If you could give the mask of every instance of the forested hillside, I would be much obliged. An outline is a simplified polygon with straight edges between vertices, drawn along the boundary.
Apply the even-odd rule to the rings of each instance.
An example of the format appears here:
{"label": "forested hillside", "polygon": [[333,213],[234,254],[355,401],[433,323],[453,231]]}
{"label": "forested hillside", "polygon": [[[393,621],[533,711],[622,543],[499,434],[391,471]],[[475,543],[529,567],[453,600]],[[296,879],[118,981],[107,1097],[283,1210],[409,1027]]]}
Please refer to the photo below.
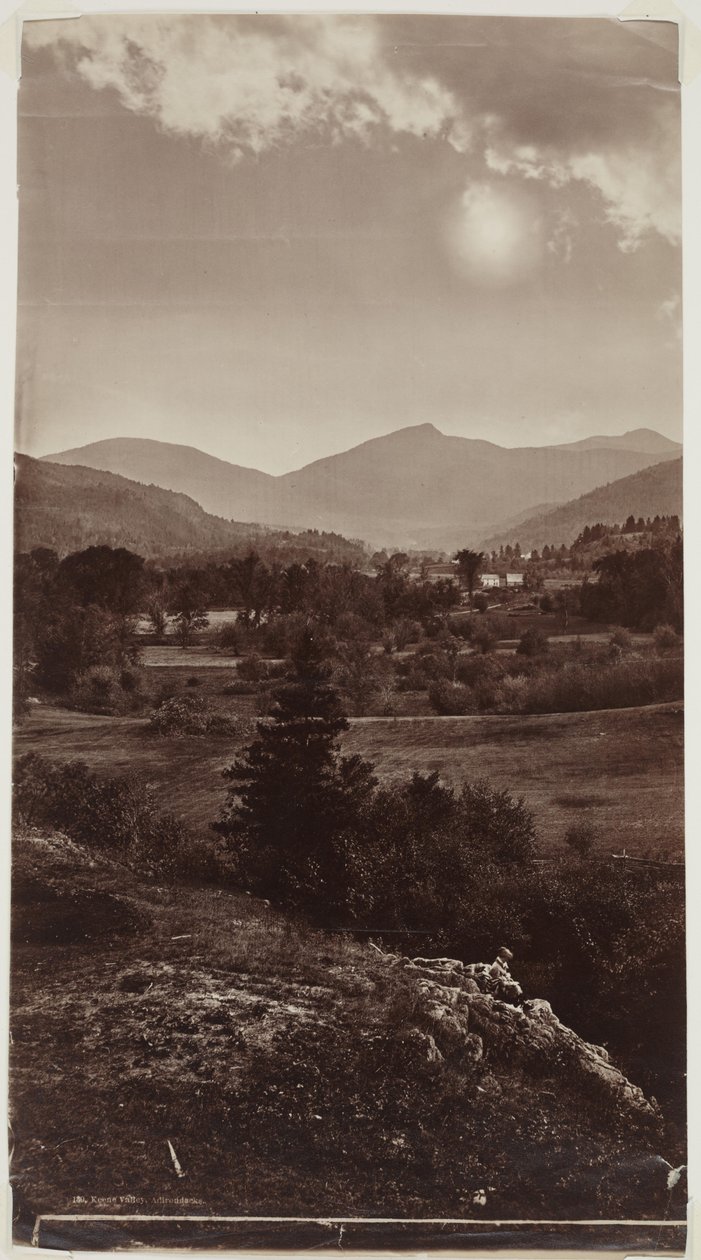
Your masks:
{"label": "forested hillside", "polygon": [[131,549],[146,559],[161,560],[203,556],[246,549],[254,544],[272,555],[279,553],[290,559],[318,554],[328,560],[363,560],[363,546],[332,534],[309,531],[300,534],[267,529],[263,526],[224,519],[209,514],[187,495],[134,481],[112,473],[74,465],[58,465],[17,454],[16,463],[15,524],[17,551],[29,551],[36,547],[50,547],[61,556],[89,546],[102,545]]}
{"label": "forested hillside", "polygon": [[646,518],[654,516],[682,516],[682,459],[661,461],[631,475],[601,486],[578,498],[546,512],[539,513],[484,541],[482,545],[490,549],[518,541],[522,549],[542,548],[547,545],[571,544],[586,526],[599,521],[622,524],[629,515]]}

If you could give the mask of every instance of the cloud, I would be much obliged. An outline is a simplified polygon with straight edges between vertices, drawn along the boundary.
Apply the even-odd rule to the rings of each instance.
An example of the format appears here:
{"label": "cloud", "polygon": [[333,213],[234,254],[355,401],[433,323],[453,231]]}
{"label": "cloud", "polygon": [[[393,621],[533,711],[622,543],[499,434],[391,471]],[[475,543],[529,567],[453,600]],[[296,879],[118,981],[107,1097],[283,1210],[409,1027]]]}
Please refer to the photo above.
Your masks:
{"label": "cloud", "polygon": [[[647,239],[656,234],[675,246],[681,238],[680,163],[676,120],[662,116],[658,124],[658,135],[652,134],[646,143],[630,141],[608,146],[566,152],[562,149],[510,143],[506,138],[497,134],[487,144],[484,156],[489,169],[502,175],[517,175],[526,180],[544,181],[554,190],[576,181],[586,184],[602,200],[604,219],[616,232],[618,248],[624,253],[634,253]],[[666,120],[670,125],[666,131],[663,124]]]}
{"label": "cloud", "polygon": [[546,243],[547,252],[555,259],[563,261],[566,265],[570,262],[573,254],[575,237],[579,224],[577,218],[567,206],[555,212],[554,219],[549,238]]}
{"label": "cloud", "polygon": [[363,19],[311,17],[222,20],[215,17],[176,18],[111,16],[56,24],[32,22],[26,26],[28,46],[51,46],[64,63],[97,90],[112,88],[128,110],[152,117],[166,132],[198,138],[227,149],[232,156],[255,155],[314,134],[332,142],[352,138],[365,143],[383,129],[391,134],[444,139],[461,153],[469,147],[472,130],[455,96],[437,77],[392,65],[381,44],[377,26]]}
{"label": "cloud", "polygon": [[669,347],[682,340],[681,296],[679,292],[673,292],[670,297],[659,304],[656,314],[658,319],[664,324],[671,325],[673,336],[672,342],[667,342]]}
{"label": "cloud", "polygon": [[[488,185],[493,174],[525,189],[538,180],[555,192],[574,185],[591,191],[593,216],[614,234],[620,252],[631,255],[656,236],[676,245],[680,239],[680,158],[678,97],[672,50],[653,46],[615,23],[590,21],[520,22],[506,19],[313,16],[109,16],[25,23],[25,39],[30,47],[48,46],[68,74],[76,75],[96,90],[112,89],[127,110],[150,117],[166,133],[198,139],[235,161],[298,143],[379,143],[405,136],[443,142],[459,155],[469,155],[469,171]],[[551,258],[567,261],[576,246],[577,224],[567,213],[564,196],[545,247]]]}

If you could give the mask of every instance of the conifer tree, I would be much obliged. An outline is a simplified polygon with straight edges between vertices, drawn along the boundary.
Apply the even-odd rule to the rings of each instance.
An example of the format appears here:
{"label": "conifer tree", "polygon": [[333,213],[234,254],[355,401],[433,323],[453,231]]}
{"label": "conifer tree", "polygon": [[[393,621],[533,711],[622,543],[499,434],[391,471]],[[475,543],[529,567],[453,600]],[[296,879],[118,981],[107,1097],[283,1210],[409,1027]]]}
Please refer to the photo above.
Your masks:
{"label": "conifer tree", "polygon": [[258,737],[223,774],[231,783],[222,818],[214,827],[229,840],[239,876],[251,890],[299,908],[316,907],[325,896],[331,903],[338,899],[343,878],[343,834],[356,829],[375,782],[370,765],[357,756],[341,757],[337,739],[348,727],[337,693],[329,682],[331,670],[323,658],[318,638],[310,628],[303,632],[292,657],[293,679],[277,690],[271,718],[258,723]]}

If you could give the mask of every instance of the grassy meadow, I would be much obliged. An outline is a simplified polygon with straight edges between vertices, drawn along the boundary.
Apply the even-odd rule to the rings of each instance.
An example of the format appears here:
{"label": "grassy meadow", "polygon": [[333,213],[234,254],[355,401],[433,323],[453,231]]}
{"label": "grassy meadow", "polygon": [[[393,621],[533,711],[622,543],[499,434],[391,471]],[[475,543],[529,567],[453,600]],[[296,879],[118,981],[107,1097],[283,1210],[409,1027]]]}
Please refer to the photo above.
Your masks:
{"label": "grassy meadow", "polygon": [[[437,770],[449,781],[483,778],[522,797],[533,812],[545,850],[557,850],[569,825],[586,820],[597,829],[596,847],[605,852],[626,850],[641,857],[650,853],[680,856],[683,844],[683,712],[680,702],[627,709],[547,715],[353,719],[343,742],[344,751],[358,753],[374,762],[381,778],[390,779]],[[100,716],[47,706],[35,706],[16,736],[16,753],[34,751],[51,758],[80,759],[106,775],[137,770],[152,783],[164,805],[199,831],[217,816],[226,786],[220,774],[234,754],[237,742],[227,737],[169,738],[152,735],[145,718]],[[250,697],[233,697],[227,702],[239,712]]]}

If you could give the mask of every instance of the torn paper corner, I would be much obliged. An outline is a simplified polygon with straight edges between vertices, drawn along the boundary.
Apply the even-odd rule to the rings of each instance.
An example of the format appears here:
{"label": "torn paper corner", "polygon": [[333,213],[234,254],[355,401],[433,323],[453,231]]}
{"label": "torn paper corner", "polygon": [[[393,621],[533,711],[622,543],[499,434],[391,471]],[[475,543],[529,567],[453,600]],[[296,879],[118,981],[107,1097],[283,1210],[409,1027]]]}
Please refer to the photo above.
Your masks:
{"label": "torn paper corner", "polygon": [[677,24],[679,29],[679,80],[682,85],[688,85],[695,79],[701,69],[701,27],[683,10],[672,0],[632,0],[618,15],[618,19],[622,21],[634,20],[672,22]]}
{"label": "torn paper corner", "polygon": [[16,80],[21,76],[21,43],[23,22],[31,20],[55,20],[65,18],[76,18],[81,16],[81,8],[64,0],[22,0],[9,15],[0,21],[0,72]]}

